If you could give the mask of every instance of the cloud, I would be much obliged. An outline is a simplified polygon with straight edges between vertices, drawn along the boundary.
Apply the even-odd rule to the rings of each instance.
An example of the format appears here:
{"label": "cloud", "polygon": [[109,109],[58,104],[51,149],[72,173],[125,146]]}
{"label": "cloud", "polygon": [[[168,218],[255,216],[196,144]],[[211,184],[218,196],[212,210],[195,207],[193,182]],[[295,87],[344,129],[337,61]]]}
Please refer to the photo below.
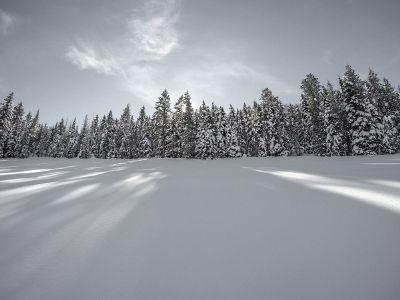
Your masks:
{"label": "cloud", "polygon": [[248,64],[246,64],[237,58],[231,57],[227,53],[221,52],[212,56],[205,56],[201,58],[199,62],[195,65],[180,71],[179,75],[176,79],[177,83],[176,86],[185,86],[194,96],[205,97],[221,97],[226,96],[236,80],[242,80],[242,82],[252,82],[263,87],[269,87],[274,93],[282,95],[294,95],[298,92],[297,88],[274,76],[270,75],[267,71],[255,68]]}
{"label": "cloud", "polygon": [[66,59],[83,70],[88,70],[90,69],[102,74],[116,76],[126,90],[134,94],[139,98],[145,101],[151,102],[156,88],[159,94],[159,86],[155,83],[156,79],[162,72],[162,61],[171,53],[180,46],[179,41],[179,36],[176,25],[179,20],[179,16],[180,2],[169,0],[167,1],[148,1],[143,8],[139,10],[135,10],[130,17],[125,22],[126,27],[124,32],[113,41],[100,41],[95,42],[83,41],[81,39],[73,45],[69,46],[65,54]]}
{"label": "cloud", "polygon": [[178,5],[176,1],[169,1],[163,2],[155,1],[151,1],[147,3],[143,12],[143,16],[137,15],[132,18],[129,22],[129,27],[133,35],[132,39],[136,46],[145,54],[149,55],[149,58],[156,59],[161,59],[170,53],[179,46],[179,36],[175,26],[179,19],[179,10],[176,9]]}
{"label": "cloud", "polygon": [[120,71],[120,67],[118,63],[111,58],[103,57],[98,54],[92,47],[84,45],[78,46],[70,46],[65,55],[68,60],[83,70],[88,69],[92,69],[100,73],[107,75],[116,75]]}
{"label": "cloud", "polygon": [[16,21],[16,17],[12,15],[1,9],[0,10],[0,33],[2,36],[6,36],[12,32],[14,30]]}
{"label": "cloud", "polygon": [[333,64],[333,62],[334,54],[332,50],[328,49],[329,50],[325,50],[322,57],[323,62],[329,65]]}
{"label": "cloud", "polygon": [[81,38],[73,45],[69,46],[65,54],[67,60],[83,70],[93,70],[101,74],[114,77],[118,85],[145,103],[152,104],[161,91],[166,88],[172,91],[171,96],[175,97],[179,96],[173,92],[183,92],[189,89],[194,98],[210,100],[215,97],[223,97],[230,93],[229,88],[236,79],[247,79],[261,86],[269,86],[274,92],[286,95],[296,94],[297,89],[270,75],[264,70],[258,70],[245,63],[238,57],[236,52],[232,52],[231,47],[214,47],[211,55],[189,45],[183,56],[171,56],[174,51],[182,49],[180,35],[177,29],[180,16],[180,3],[176,1],[150,1],[142,9],[134,11],[130,17],[125,20],[125,30],[112,41],[85,41]]}

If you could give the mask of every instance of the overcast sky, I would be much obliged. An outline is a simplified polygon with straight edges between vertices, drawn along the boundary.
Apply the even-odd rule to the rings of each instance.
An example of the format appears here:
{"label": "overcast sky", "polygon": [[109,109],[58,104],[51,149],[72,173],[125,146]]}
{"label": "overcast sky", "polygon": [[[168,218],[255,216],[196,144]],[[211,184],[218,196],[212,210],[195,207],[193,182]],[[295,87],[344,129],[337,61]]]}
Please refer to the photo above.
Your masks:
{"label": "overcast sky", "polygon": [[268,87],[286,103],[299,101],[299,84],[307,73],[315,73],[323,83],[330,79],[335,82],[348,62],[362,74],[367,74],[369,66],[397,86],[400,82],[400,0],[260,0],[256,1],[216,0],[151,0],[0,0],[0,94],[2,99],[13,90],[17,101],[23,101],[28,110],[40,109],[42,121],[53,122],[62,117],[82,119],[85,114],[105,113],[110,109],[119,114],[128,102],[135,113],[144,104],[150,113],[156,98],[166,87],[174,100],[188,89],[196,106],[203,100],[226,106],[231,103],[237,106],[257,100],[263,88]]}

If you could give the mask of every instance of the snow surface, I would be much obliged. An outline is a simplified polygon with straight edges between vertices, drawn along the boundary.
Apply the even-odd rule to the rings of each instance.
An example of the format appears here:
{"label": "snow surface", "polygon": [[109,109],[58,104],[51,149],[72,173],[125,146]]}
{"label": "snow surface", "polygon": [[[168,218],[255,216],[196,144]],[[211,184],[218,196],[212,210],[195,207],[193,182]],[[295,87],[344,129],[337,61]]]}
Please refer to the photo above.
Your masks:
{"label": "snow surface", "polygon": [[389,156],[329,158],[307,157],[230,159],[209,161],[168,159],[127,160],[32,159],[0,161],[0,299],[264,299],[400,299],[400,155]]}

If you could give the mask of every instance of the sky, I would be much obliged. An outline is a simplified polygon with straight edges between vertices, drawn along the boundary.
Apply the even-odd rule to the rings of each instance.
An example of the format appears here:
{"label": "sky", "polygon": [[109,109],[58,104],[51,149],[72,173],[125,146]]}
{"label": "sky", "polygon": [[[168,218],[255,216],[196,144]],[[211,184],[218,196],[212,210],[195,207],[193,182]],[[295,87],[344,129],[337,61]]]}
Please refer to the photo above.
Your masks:
{"label": "sky", "polygon": [[299,102],[301,80],[309,73],[316,74],[323,84],[330,79],[335,85],[346,64],[351,64],[363,77],[371,68],[397,86],[400,82],[400,0],[257,0],[253,1],[223,0],[43,0],[0,0],[0,97],[5,98],[9,92],[14,91],[16,101],[22,101],[27,111],[40,109],[41,121],[53,123],[61,118],[82,120],[85,114],[106,114],[111,108],[117,116],[128,103],[135,115],[143,104],[150,114],[161,91],[166,89],[170,92],[172,104],[185,91],[190,91],[195,107],[204,101],[227,107],[230,103],[236,107],[258,100],[262,89],[269,88],[285,103]]}

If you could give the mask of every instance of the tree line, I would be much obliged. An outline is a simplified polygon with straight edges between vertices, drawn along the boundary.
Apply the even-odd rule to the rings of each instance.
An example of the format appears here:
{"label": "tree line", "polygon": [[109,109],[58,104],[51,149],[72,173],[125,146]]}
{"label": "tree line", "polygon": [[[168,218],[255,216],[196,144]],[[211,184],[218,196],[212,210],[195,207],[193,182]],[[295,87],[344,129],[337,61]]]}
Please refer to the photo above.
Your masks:
{"label": "tree line", "polygon": [[101,117],[97,115],[91,120],[86,116],[80,130],[75,120],[69,123],[62,119],[53,126],[39,122],[39,112],[25,114],[22,102],[14,105],[14,93],[9,94],[0,106],[0,157],[5,158],[50,157],[59,158],[141,158],[154,157],[214,159],[220,158],[281,156],[311,154],[322,156],[367,155],[397,153],[400,149],[400,87],[396,90],[387,79],[381,80],[375,72],[370,69],[367,80],[362,80],[351,66],[346,66],[345,72],[339,79],[339,88],[335,89],[330,82],[324,85],[312,74],[308,74],[301,84],[301,98],[299,104],[284,104],[268,89],[263,90],[259,101],[250,105],[244,104],[242,108],[236,109],[230,104],[228,111],[212,103],[210,107],[204,101],[197,110],[193,109],[189,92],[178,98],[172,109],[169,93],[165,89],[156,102],[154,114],[148,115],[143,106],[136,120],[132,115],[128,104],[119,118],[115,118],[112,111]]}

